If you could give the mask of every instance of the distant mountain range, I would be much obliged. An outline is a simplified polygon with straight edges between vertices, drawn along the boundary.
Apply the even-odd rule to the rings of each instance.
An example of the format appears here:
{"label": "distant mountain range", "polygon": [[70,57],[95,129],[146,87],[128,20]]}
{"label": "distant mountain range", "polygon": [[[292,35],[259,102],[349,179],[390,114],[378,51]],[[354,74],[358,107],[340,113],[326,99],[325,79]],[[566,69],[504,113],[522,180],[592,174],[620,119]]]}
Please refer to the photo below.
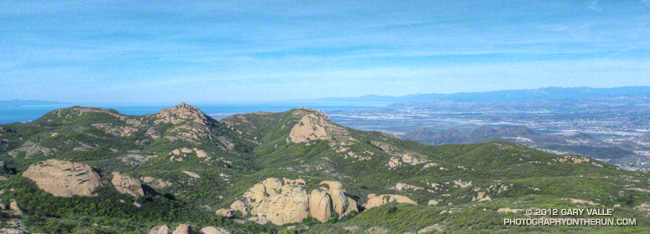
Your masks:
{"label": "distant mountain range", "polygon": [[598,88],[580,87],[565,88],[561,87],[551,87],[536,89],[510,90],[483,92],[466,92],[450,94],[417,94],[401,96],[390,96],[368,95],[359,97],[345,98],[324,98],[309,100],[316,102],[410,102],[414,102],[432,100],[445,100],[461,102],[518,102],[548,100],[559,100],[563,99],[578,100],[594,98],[619,97],[644,96],[650,96],[650,87],[644,86],[638,86],[634,87]]}
{"label": "distant mountain range", "polygon": [[[647,157],[634,153],[635,143],[632,141],[624,141],[617,144],[610,143],[596,139],[588,134],[580,133],[571,136],[539,134],[524,126],[509,126],[501,127],[496,129],[484,126],[479,128],[461,131],[453,128],[437,131],[431,131],[423,127],[418,128],[400,136],[403,139],[431,145],[458,144],[467,144],[482,143],[497,140],[507,141],[522,144],[534,148],[544,150],[550,152],[564,154],[577,154],[584,155],[617,164],[624,164],[628,162],[642,160],[647,160]],[[650,142],[650,133],[642,136],[635,138],[636,144],[643,144],[643,142]]]}

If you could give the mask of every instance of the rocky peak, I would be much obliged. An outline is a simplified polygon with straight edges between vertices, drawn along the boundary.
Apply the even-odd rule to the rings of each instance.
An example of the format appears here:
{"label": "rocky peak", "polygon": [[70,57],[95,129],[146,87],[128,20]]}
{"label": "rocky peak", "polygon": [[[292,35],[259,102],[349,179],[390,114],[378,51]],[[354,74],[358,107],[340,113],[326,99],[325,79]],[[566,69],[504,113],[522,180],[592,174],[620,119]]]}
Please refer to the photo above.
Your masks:
{"label": "rocky peak", "polygon": [[300,119],[305,116],[311,114],[323,119],[330,121],[331,121],[328,115],[324,113],[320,110],[315,110],[310,108],[304,107],[299,107],[292,110],[292,114],[295,119]]}
{"label": "rocky peak", "polygon": [[294,118],[300,120],[292,128],[289,137],[290,142],[299,143],[307,142],[311,140],[331,140],[335,142],[343,143],[349,140],[349,132],[343,127],[332,122],[327,115],[319,110],[315,111],[312,109],[302,107],[293,110],[292,114]]}
{"label": "rocky peak", "polygon": [[212,119],[199,109],[195,106],[190,105],[182,102],[180,104],[174,107],[163,109],[158,112],[154,115],[156,119],[153,123],[168,123],[177,124],[185,122],[193,123],[201,125],[206,125],[210,123]]}

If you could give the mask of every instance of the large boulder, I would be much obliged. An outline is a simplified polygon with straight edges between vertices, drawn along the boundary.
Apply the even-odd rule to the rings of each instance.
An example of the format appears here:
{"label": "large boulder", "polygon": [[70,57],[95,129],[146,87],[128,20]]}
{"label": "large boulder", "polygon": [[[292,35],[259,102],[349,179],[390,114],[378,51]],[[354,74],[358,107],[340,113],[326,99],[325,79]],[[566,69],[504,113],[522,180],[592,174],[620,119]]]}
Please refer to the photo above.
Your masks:
{"label": "large boulder", "polygon": [[358,204],[357,201],[350,197],[347,197],[348,207],[343,216],[345,216],[353,212],[359,212],[358,208]]}
{"label": "large boulder", "polygon": [[172,234],[172,230],[169,226],[165,225],[160,225],[162,226],[157,226],[153,228],[149,231],[149,234]]}
{"label": "large boulder", "polygon": [[332,200],[330,196],[327,191],[321,188],[316,189],[312,190],[309,200],[310,201],[309,206],[310,213],[312,217],[322,222],[328,221],[331,216],[332,212]]}
{"label": "large boulder", "polygon": [[392,202],[417,205],[417,203],[409,198],[405,196],[390,194],[388,194],[376,196],[373,194],[369,194],[371,195],[368,195],[369,200],[365,206],[366,209],[370,209],[372,208],[381,206]]}
{"label": "large boulder", "polygon": [[93,191],[102,185],[100,176],[89,165],[67,161],[54,159],[50,159],[45,161],[39,162],[32,165],[21,175],[36,182],[37,186],[41,189],[55,196],[64,197],[71,197],[75,195],[80,196],[92,196]]}
{"label": "large boulder", "polygon": [[139,180],[133,177],[117,172],[112,173],[113,176],[112,183],[118,192],[123,194],[127,194],[134,197],[144,196],[144,192],[142,188]]}
{"label": "large boulder", "polygon": [[348,206],[348,199],[345,195],[345,194],[342,190],[342,184],[338,181],[324,181],[319,184],[324,185],[328,185],[329,189],[328,187],[329,194],[332,200],[332,206],[333,210],[337,212],[341,218],[347,210]]}
{"label": "large boulder", "polygon": [[171,233],[174,234],[188,234],[192,233],[192,231],[191,227],[187,224],[181,224]]}
{"label": "large boulder", "polygon": [[222,228],[221,228],[210,226],[202,228],[199,232],[202,234],[231,234],[231,232]]}
{"label": "large boulder", "polygon": [[269,195],[274,195],[278,193],[278,189],[279,191],[283,185],[283,181],[280,180],[276,178],[266,178],[262,183],[266,191]]}

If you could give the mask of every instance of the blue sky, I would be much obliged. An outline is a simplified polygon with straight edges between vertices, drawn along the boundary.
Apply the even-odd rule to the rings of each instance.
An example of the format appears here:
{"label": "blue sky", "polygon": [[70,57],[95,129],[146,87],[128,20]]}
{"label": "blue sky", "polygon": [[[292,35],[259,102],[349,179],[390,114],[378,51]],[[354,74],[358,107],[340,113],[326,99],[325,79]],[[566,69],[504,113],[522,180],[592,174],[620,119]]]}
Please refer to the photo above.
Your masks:
{"label": "blue sky", "polygon": [[214,102],[259,101],[329,97],[348,97],[372,94],[397,96],[418,93],[449,93],[534,88],[553,86],[571,87],[578,86],[605,87],[650,85],[650,0],[618,1],[227,1],[166,1],[159,3],[144,1],[0,1],[0,99],[33,99],[72,102]]}

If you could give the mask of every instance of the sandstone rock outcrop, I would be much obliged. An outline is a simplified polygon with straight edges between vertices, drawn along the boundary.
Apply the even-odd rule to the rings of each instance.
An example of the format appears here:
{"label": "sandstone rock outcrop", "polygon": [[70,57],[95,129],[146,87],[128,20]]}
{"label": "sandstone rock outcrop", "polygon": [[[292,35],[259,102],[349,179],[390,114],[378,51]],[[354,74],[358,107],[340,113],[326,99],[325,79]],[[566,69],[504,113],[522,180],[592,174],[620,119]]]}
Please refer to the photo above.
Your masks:
{"label": "sandstone rock outcrop", "polygon": [[156,123],[165,123],[178,124],[187,121],[202,125],[206,125],[209,124],[209,117],[195,106],[189,105],[183,102],[180,102],[179,106],[163,109],[159,111],[154,116],[158,119],[153,122]]}
{"label": "sandstone rock outcrop", "polygon": [[308,196],[305,181],[301,179],[293,180],[286,179],[280,180],[276,178],[267,178],[259,184],[256,184],[243,194],[241,199],[233,202],[229,209],[221,209],[216,212],[219,215],[231,217],[234,211],[238,211],[244,215],[251,214],[250,220],[263,224],[269,221],[277,225],[283,225],[289,223],[300,222],[305,218],[311,216],[322,222],[329,220],[333,212],[339,213],[339,217],[343,217],[353,211],[358,211],[356,201],[343,192],[341,183],[337,181],[325,181],[321,184],[327,186],[314,189]]}
{"label": "sandstone rock outcrop", "polygon": [[371,194],[369,195],[368,196],[369,200],[365,206],[366,209],[369,209],[387,204],[391,202],[410,204],[416,205],[417,203],[409,198],[405,196],[390,194],[381,195],[377,196],[375,194]]}
{"label": "sandstone rock outcrop", "polygon": [[307,142],[311,140],[332,140],[338,142],[346,142],[349,138],[349,132],[344,128],[332,122],[327,115],[319,111],[314,111],[307,108],[299,108],[294,111],[294,115],[303,115],[297,124],[293,126],[290,132],[289,138],[291,142],[298,143]]}
{"label": "sandstone rock outcrop", "polygon": [[[267,190],[265,190],[268,195],[259,201],[254,202],[258,204],[251,209],[251,214],[267,220],[277,225],[282,225],[288,223],[301,222],[303,219],[308,217],[308,196],[303,184],[284,184],[280,189],[280,193],[274,191],[272,186]],[[272,185],[276,184],[270,183]]]}
{"label": "sandstone rock outcrop", "polygon": [[202,228],[199,232],[202,234],[231,234],[231,232],[225,229],[221,228],[214,227],[212,226]]}
{"label": "sandstone rock outcrop", "polygon": [[183,173],[193,178],[201,178],[200,175],[194,172],[186,171],[180,171]]}
{"label": "sandstone rock outcrop", "polygon": [[216,215],[223,216],[229,218],[234,216],[233,211],[234,210],[229,209],[221,208],[223,209],[218,209],[215,213]]}
{"label": "sandstone rock outcrop", "polygon": [[167,133],[172,133],[164,138],[166,138],[171,141],[179,140],[196,143],[200,140],[210,138],[211,134],[210,129],[206,127],[212,123],[213,119],[194,106],[189,105],[181,102],[178,106],[161,110],[152,116],[154,124],[173,124],[174,127],[167,129]]}
{"label": "sandstone rock outcrop", "polygon": [[327,191],[323,189],[318,188],[311,191],[309,207],[311,216],[316,219],[322,222],[328,221],[331,216],[332,212],[332,200],[330,196]]}
{"label": "sandstone rock outcrop", "polygon": [[32,165],[24,172],[22,176],[30,179],[36,182],[37,186],[41,189],[55,196],[64,197],[71,197],[75,195],[82,196],[92,196],[93,191],[102,185],[101,178],[89,165],[62,160],[50,159],[45,161],[39,162]]}
{"label": "sandstone rock outcrop", "polygon": [[21,147],[8,152],[9,155],[15,158],[22,153],[25,153],[25,158],[29,158],[34,155],[41,153],[46,156],[50,154],[54,149],[52,149],[44,147],[37,143],[30,141],[26,141]]}
{"label": "sandstone rock outcrop", "polygon": [[328,192],[332,200],[332,209],[339,214],[341,218],[348,209],[348,198],[342,190],[342,185],[340,182],[336,181],[324,181],[319,184],[324,185],[328,185]]}
{"label": "sandstone rock outcrop", "polygon": [[153,188],[158,189],[167,187],[173,185],[173,183],[168,181],[165,181],[161,179],[147,176],[148,177],[140,177],[141,181],[147,184]]}
{"label": "sandstone rock outcrop", "polygon": [[165,225],[160,225],[162,226],[157,226],[153,228],[149,231],[149,234],[172,234],[172,230],[169,226]]}
{"label": "sandstone rock outcrop", "polygon": [[134,197],[144,196],[144,192],[142,188],[139,180],[130,176],[122,174],[118,172],[113,172],[112,174],[113,176],[112,183],[118,192],[123,194],[127,194]]}
{"label": "sandstone rock outcrop", "polygon": [[171,233],[174,234],[191,234],[192,232],[192,230],[190,226],[186,224],[181,224]]}

